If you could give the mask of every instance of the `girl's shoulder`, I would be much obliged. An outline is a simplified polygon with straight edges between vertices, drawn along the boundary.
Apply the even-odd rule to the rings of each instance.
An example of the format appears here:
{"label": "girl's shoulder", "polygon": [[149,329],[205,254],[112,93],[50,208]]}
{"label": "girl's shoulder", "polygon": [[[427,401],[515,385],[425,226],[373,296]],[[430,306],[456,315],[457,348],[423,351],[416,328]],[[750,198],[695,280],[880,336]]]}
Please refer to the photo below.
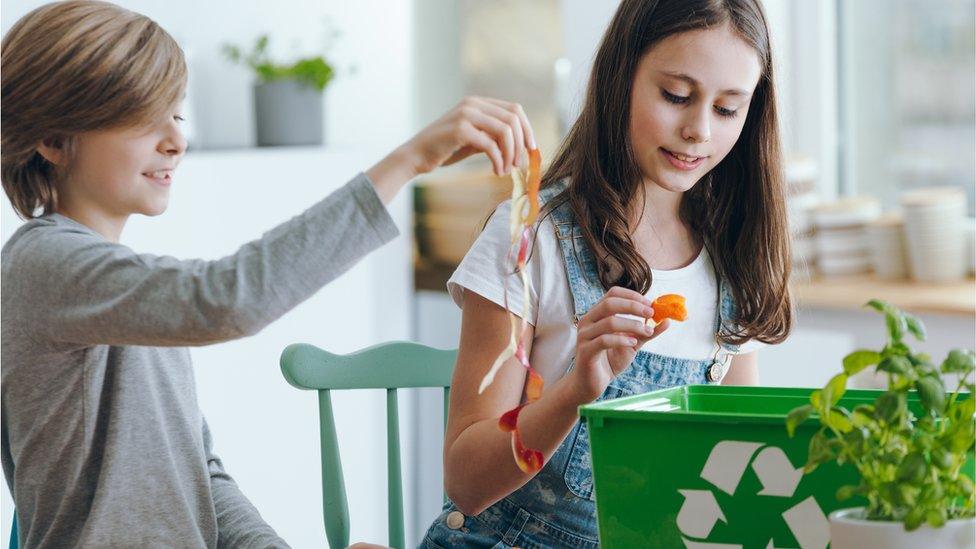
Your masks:
{"label": "girl's shoulder", "polygon": [[[498,205],[448,282],[448,293],[459,307],[462,303],[464,289],[475,292],[501,305],[504,301],[506,284],[508,288],[508,304],[511,311],[523,312],[521,278],[514,273],[514,245],[511,238],[510,223],[512,200],[506,200]],[[535,311],[539,304],[539,294],[565,283],[565,270],[562,266],[562,255],[556,235],[556,229],[551,216],[540,216],[532,236],[530,252],[527,261],[530,284],[529,292],[530,306]],[[536,320],[530,313],[529,322],[534,324]]]}

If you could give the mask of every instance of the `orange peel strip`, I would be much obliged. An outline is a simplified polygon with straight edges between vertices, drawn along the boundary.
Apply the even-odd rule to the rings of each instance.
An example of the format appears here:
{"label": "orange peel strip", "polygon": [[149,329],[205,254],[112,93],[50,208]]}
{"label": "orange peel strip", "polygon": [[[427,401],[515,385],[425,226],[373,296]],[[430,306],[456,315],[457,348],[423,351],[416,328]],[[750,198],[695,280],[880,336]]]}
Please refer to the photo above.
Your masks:
{"label": "orange peel strip", "polygon": [[540,470],[543,464],[542,452],[523,446],[517,424],[518,416],[523,406],[541,398],[544,382],[542,377],[532,368],[522,342],[522,335],[529,329],[526,320],[531,312],[529,308],[530,282],[526,265],[533,228],[540,211],[539,194],[541,183],[541,154],[536,148],[529,151],[529,165],[525,172],[519,169],[513,170],[512,207],[509,220],[510,246],[507,261],[515,264],[523,285],[523,315],[519,318],[511,312],[508,303],[508,284],[503,284],[504,294],[504,305],[511,319],[511,333],[508,343],[479,384],[479,394],[483,393],[492,382],[501,366],[513,356],[528,372],[526,387],[526,403],[502,415],[498,423],[500,430],[511,433],[513,453],[517,464],[523,472],[530,473]]}

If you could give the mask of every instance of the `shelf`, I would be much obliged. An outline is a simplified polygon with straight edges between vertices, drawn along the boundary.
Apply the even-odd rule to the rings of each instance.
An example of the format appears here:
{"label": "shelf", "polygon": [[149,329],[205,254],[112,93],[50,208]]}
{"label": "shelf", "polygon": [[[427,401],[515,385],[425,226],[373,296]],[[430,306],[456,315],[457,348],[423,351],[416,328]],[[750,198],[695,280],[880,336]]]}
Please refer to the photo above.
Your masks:
{"label": "shelf", "polygon": [[848,310],[860,310],[865,302],[873,298],[883,300],[907,311],[918,313],[976,316],[976,280],[971,278],[963,281],[941,284],[913,282],[908,280],[896,281],[882,280],[870,275],[852,276],[816,279],[802,283],[795,279],[793,284],[794,298],[801,308]]}
{"label": "shelf", "polygon": [[424,259],[417,259],[414,265],[414,286],[415,290],[447,292],[446,284],[450,277],[453,273],[457,266],[432,262]]}

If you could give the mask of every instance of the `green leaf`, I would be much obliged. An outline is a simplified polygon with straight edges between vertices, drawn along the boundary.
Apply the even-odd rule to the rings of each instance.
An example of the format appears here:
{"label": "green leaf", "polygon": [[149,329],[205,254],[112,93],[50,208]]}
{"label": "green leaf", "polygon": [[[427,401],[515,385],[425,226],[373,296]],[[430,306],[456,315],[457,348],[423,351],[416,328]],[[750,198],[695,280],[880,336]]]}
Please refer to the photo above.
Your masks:
{"label": "green leaf", "polygon": [[911,348],[902,342],[898,341],[885,346],[884,355],[897,355],[906,356],[906,357],[911,355]]}
{"label": "green leaf", "polygon": [[808,472],[816,468],[817,465],[831,460],[833,456],[828,446],[828,440],[822,429],[811,437],[809,445],[807,465],[804,470]]}
{"label": "green leaf", "polygon": [[889,336],[892,342],[900,342],[906,330],[908,329],[905,317],[901,310],[886,302],[876,299],[871,299],[865,305],[885,314],[886,324],[888,328]]}
{"label": "green leaf", "polygon": [[886,302],[876,299],[870,299],[865,305],[865,306],[873,308],[879,312],[885,313],[893,307]]}
{"label": "green leaf", "polygon": [[263,53],[267,48],[269,41],[269,37],[266,33],[265,35],[261,35],[257,38],[255,48],[255,53]]}
{"label": "green leaf", "polygon": [[976,415],[976,400],[970,395],[963,398],[959,398],[954,404],[954,408],[958,417],[955,421],[963,422],[966,421],[972,421],[975,413]]}
{"label": "green leaf", "polygon": [[868,439],[868,432],[866,429],[858,427],[851,422],[852,427],[849,431],[845,433],[843,439],[848,446],[858,446]]}
{"label": "green leaf", "polygon": [[972,479],[965,474],[960,474],[960,475],[956,482],[956,486],[964,497],[968,498],[972,496],[976,488]]}
{"label": "green leaf", "polygon": [[818,412],[824,410],[822,394],[822,390],[818,389],[811,392],[810,399],[811,404]]}
{"label": "green leaf", "polygon": [[892,423],[904,415],[907,406],[904,394],[891,391],[887,391],[877,397],[875,404],[875,416],[880,419],[888,423]]}
{"label": "green leaf", "polygon": [[919,484],[925,478],[927,467],[926,461],[921,454],[913,452],[907,455],[898,467],[896,474],[897,480],[903,482],[911,484]]}
{"label": "green leaf", "polygon": [[793,438],[796,427],[802,423],[812,414],[814,410],[813,406],[808,404],[795,408],[788,413],[786,420],[786,426],[789,437]]}
{"label": "green leaf", "polygon": [[925,327],[922,321],[916,316],[907,313],[903,315],[908,331],[913,334],[918,341],[925,341],[927,335]]}
{"label": "green leaf", "polygon": [[912,531],[918,528],[925,520],[925,510],[917,507],[909,511],[904,520],[905,530]]}
{"label": "green leaf", "polygon": [[847,355],[843,360],[843,367],[844,371],[848,376],[852,376],[858,373],[868,366],[877,364],[881,359],[881,355],[875,351],[867,350],[857,350]]}
{"label": "green leaf", "polygon": [[893,341],[900,341],[903,336],[906,329],[904,319],[902,316],[890,313],[886,313],[886,323],[888,328],[889,336]]}
{"label": "green leaf", "polygon": [[948,445],[951,451],[957,453],[967,452],[972,450],[976,444],[976,439],[974,439],[974,423],[970,420],[969,422],[961,423],[958,428],[951,432],[951,438]]}
{"label": "green leaf", "polygon": [[917,496],[921,490],[918,487],[906,482],[895,482],[893,485],[893,501],[897,502],[899,505],[908,506],[915,506],[917,502]]}
{"label": "green leaf", "polygon": [[827,406],[832,406],[836,405],[846,391],[846,385],[848,377],[846,373],[841,373],[834,376],[827,384],[824,389],[824,399]]}
{"label": "green leaf", "polygon": [[952,454],[941,447],[935,447],[931,453],[932,464],[941,469],[946,470],[952,467],[954,461]]}
{"label": "green leaf", "polygon": [[976,360],[972,351],[959,349],[953,349],[949,354],[941,366],[942,372],[947,373],[967,374],[976,368]]}
{"label": "green leaf", "polygon": [[917,374],[921,377],[928,376],[939,376],[939,370],[935,366],[935,365],[927,361],[919,361],[915,366],[915,370]]}
{"label": "green leaf", "polygon": [[925,517],[928,524],[934,528],[940,528],[945,524],[946,520],[945,509],[929,509],[926,513]]}
{"label": "green leaf", "polygon": [[844,501],[851,498],[856,494],[858,487],[854,485],[844,485],[837,489],[835,496],[838,501]]}
{"label": "green leaf", "polygon": [[853,424],[858,427],[865,427],[871,425],[874,421],[874,407],[870,405],[858,405],[853,410],[850,418]]}
{"label": "green leaf", "polygon": [[852,422],[840,412],[835,409],[830,410],[826,420],[827,425],[841,433],[848,433],[853,427]]}
{"label": "green leaf", "polygon": [[906,357],[900,356],[889,356],[880,361],[877,368],[878,370],[901,375],[908,373],[912,368],[912,364]]}
{"label": "green leaf", "polygon": [[934,502],[937,504],[943,500],[945,492],[940,484],[936,483],[927,483],[923,489],[922,496],[923,501],[931,503]]}
{"label": "green leaf", "polygon": [[921,403],[924,409],[931,413],[940,414],[944,411],[946,397],[944,388],[940,379],[933,377],[922,377],[916,381],[915,386],[919,394]]}

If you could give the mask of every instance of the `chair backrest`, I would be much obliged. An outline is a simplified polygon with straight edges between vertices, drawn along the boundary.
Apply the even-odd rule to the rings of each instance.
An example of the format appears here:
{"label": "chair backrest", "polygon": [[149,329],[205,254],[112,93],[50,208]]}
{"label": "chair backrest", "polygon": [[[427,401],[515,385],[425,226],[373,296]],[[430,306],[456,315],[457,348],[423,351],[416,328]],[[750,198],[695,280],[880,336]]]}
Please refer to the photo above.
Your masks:
{"label": "chair backrest", "polygon": [[283,375],[290,384],[298,388],[318,391],[320,424],[323,511],[326,534],[331,547],[347,547],[349,543],[349,517],[330,391],[348,389],[387,389],[387,445],[389,545],[397,549],[405,547],[397,397],[397,388],[443,387],[444,418],[446,422],[451,380],[456,357],[456,350],[441,350],[410,342],[392,342],[377,345],[348,355],[337,355],[308,344],[289,345],[281,355],[280,364]]}

